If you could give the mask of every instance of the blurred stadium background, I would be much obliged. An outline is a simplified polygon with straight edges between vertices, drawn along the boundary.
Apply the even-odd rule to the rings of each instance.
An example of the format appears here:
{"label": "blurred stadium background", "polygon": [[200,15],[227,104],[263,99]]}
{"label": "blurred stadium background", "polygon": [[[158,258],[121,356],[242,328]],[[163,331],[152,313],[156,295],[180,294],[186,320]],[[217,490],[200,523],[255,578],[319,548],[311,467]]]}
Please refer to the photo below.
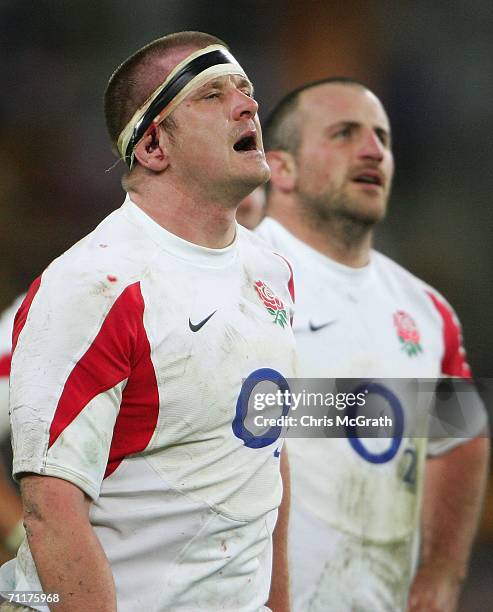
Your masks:
{"label": "blurred stadium background", "polygon": [[[382,98],[392,122],[397,170],[388,220],[378,233],[377,247],[444,292],[461,317],[470,361],[476,376],[493,377],[493,331],[489,316],[493,311],[492,269],[493,263],[491,202],[493,193],[493,174],[489,165],[493,157],[493,114],[490,107],[493,96],[493,3],[487,0],[439,2],[382,0],[349,0],[345,2],[299,1],[156,0],[98,0],[0,0],[0,71],[2,87],[0,103],[0,310],[9,304],[49,263],[122,202],[121,164],[108,171],[115,161],[106,136],[102,110],[102,94],[111,71],[131,52],[151,40],[170,32],[188,29],[205,30],[226,40],[254,82],[262,120],[282,93],[307,81],[329,75],[350,75],[367,83]],[[493,585],[487,574],[493,547],[493,504],[488,504],[461,609],[466,612],[493,609]]]}

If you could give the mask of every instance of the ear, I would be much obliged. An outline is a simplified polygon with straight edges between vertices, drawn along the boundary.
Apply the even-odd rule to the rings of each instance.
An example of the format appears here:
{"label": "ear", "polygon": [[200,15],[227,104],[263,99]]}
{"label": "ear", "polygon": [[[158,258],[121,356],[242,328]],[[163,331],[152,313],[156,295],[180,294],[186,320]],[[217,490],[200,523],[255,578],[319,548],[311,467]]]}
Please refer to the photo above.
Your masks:
{"label": "ear", "polygon": [[282,192],[287,193],[291,192],[295,188],[297,180],[297,169],[295,160],[292,154],[284,151],[270,151],[266,153],[266,158],[271,170],[271,182],[276,188]]}
{"label": "ear", "polygon": [[160,172],[166,169],[169,165],[169,158],[165,139],[161,130],[157,128],[147,135],[143,137],[134,149],[134,153],[135,157],[143,167],[154,172]]}

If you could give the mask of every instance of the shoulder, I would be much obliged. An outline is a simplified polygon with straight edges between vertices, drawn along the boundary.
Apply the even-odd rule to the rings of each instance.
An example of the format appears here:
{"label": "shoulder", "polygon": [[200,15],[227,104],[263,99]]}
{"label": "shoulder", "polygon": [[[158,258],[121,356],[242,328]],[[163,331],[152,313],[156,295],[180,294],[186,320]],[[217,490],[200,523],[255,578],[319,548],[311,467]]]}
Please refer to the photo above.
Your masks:
{"label": "shoulder", "polygon": [[267,217],[263,221],[255,231],[263,239],[270,245],[273,251],[283,257],[288,261],[294,272],[294,278],[297,285],[301,280],[304,284],[306,279],[313,277],[313,269],[317,264],[319,254],[308,245],[297,238],[292,234],[282,225],[277,220]]}
{"label": "shoulder", "polygon": [[255,235],[273,247],[281,249],[286,247],[288,232],[275,220],[269,217],[265,217],[259,225],[254,231]]}
{"label": "shoulder", "polygon": [[372,250],[372,260],[379,275],[391,278],[415,291],[425,292],[428,285],[418,277],[389,257],[377,251]]}
{"label": "shoulder", "polygon": [[378,279],[393,287],[398,287],[400,292],[404,292],[412,300],[421,302],[432,310],[435,310],[433,303],[432,295],[437,296],[441,295],[436,290],[427,283],[393,260],[377,251],[372,251],[372,259]]}
{"label": "shoulder", "polygon": [[47,348],[54,337],[61,341],[72,339],[75,344],[84,342],[95,334],[111,312],[114,321],[138,319],[142,313],[143,303],[139,282],[144,276],[154,253],[154,246],[122,215],[122,209],[118,209],[101,222],[96,229],[51,263],[38,279],[33,282],[16,316],[14,328],[14,348],[21,338],[35,337],[39,342],[44,341]]}
{"label": "shoulder", "polygon": [[444,308],[451,312],[454,312],[451,306],[444,296],[433,287],[390,258],[377,251],[372,251],[373,260],[377,273],[380,278],[385,277],[389,283],[399,284],[404,291],[417,299],[422,299],[434,311],[441,315],[441,312]]}
{"label": "shoulder", "polygon": [[386,277],[387,282],[399,285],[399,289],[407,294],[408,298],[421,307],[422,312],[426,312],[433,323],[439,329],[442,340],[442,375],[469,378],[472,372],[466,360],[466,353],[463,343],[462,327],[456,312],[446,298],[433,287],[384,255],[374,251],[373,255],[375,264],[379,277]]}
{"label": "shoulder", "polygon": [[256,258],[264,261],[267,265],[271,265],[282,270],[288,270],[291,275],[291,266],[287,259],[284,255],[279,253],[275,245],[266,237],[261,233],[257,231],[253,232],[244,228],[239,225],[240,237],[240,244],[242,244],[242,250],[250,250]]}
{"label": "shoulder", "polygon": [[[244,228],[239,225],[239,238],[242,252],[244,252],[246,259],[261,265],[266,274],[280,277],[281,281],[288,286],[291,297],[294,301],[293,272],[289,258],[282,254],[270,240],[261,233],[257,231],[253,232]],[[265,224],[265,219],[261,225]]]}
{"label": "shoulder", "polygon": [[145,273],[150,261],[154,255],[155,247],[128,219],[121,208],[107,217],[89,234],[51,263],[41,276],[39,289],[40,295],[48,293],[51,301],[65,301],[83,296],[90,301],[99,301],[108,302],[117,297],[125,288],[139,280]]}

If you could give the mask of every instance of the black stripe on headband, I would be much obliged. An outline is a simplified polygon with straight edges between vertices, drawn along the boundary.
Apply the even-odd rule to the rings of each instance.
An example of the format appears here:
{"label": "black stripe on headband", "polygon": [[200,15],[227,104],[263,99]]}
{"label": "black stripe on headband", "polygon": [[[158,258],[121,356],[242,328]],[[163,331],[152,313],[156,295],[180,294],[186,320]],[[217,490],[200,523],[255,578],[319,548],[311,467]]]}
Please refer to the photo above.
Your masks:
{"label": "black stripe on headband", "polygon": [[220,64],[232,63],[231,59],[222,50],[215,50],[197,57],[183,67],[172,79],[152,103],[134,129],[131,137],[125,151],[125,161],[130,167],[132,152],[134,147],[144,135],[154,119],[192,79],[209,67]]}

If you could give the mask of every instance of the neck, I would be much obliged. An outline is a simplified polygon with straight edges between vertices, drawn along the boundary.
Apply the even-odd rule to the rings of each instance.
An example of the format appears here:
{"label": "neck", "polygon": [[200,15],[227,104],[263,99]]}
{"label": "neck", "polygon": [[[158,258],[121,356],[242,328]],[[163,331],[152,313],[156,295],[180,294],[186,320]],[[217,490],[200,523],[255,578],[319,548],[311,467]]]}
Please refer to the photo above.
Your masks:
{"label": "neck", "polygon": [[335,215],[322,218],[309,215],[289,197],[277,197],[273,193],[268,205],[268,215],[275,219],[280,223],[293,235],[314,249],[333,260],[349,267],[357,268],[366,266],[370,258],[370,251],[373,240],[373,226],[366,225],[349,217]]}
{"label": "neck", "polygon": [[195,244],[210,248],[224,248],[233,242],[236,230],[234,206],[227,206],[221,202],[216,202],[189,193],[171,184],[156,181],[143,183],[136,185],[127,185],[127,190],[133,202],[161,226],[177,236]]}

